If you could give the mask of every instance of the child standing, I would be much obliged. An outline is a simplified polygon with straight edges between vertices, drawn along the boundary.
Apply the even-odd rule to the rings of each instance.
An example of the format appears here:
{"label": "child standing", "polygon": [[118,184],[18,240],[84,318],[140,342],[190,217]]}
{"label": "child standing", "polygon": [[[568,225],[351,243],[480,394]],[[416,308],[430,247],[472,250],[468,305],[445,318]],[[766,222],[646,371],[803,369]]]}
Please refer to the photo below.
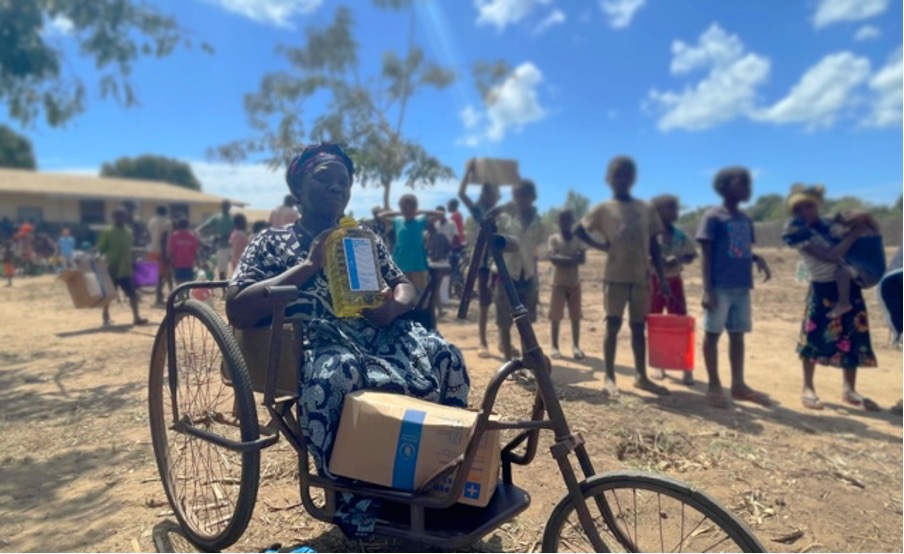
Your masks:
{"label": "child standing", "polygon": [[176,286],[195,280],[194,269],[198,251],[200,247],[200,239],[189,227],[189,220],[183,217],[176,222],[176,229],[169,238],[168,250],[170,254]]}
{"label": "child standing", "polygon": [[[575,234],[588,245],[608,252],[604,281],[604,299],[606,315],[606,333],[604,347],[606,373],[604,393],[611,397],[617,396],[618,390],[615,381],[615,361],[617,336],[621,328],[626,307],[628,308],[636,373],[635,387],[659,395],[670,394],[667,389],[650,381],[646,373],[646,352],[645,323],[650,307],[650,262],[660,279],[662,295],[671,296],[665,279],[658,237],[663,231],[662,223],[656,211],[648,204],[632,197],[631,190],[636,180],[636,165],[630,157],[618,156],[609,163],[607,180],[613,192],[613,199],[598,205],[589,212],[578,226]],[[589,235],[593,231],[605,237],[605,243],[598,242]]]}
{"label": "child standing", "polygon": [[[536,253],[545,237],[544,227],[534,204],[537,199],[536,185],[531,181],[523,180],[513,189],[513,201],[508,209],[497,218],[499,233],[513,237],[518,241],[519,247],[516,251],[504,253],[505,265],[511,277],[520,301],[527,310],[530,320],[535,322],[539,295],[539,285],[536,273]],[[499,333],[499,347],[504,359],[509,361],[520,355],[513,347],[511,337],[511,328],[513,323],[512,310],[508,296],[502,286],[496,290],[496,316]]]}
{"label": "child standing", "polygon": [[74,267],[75,243],[75,238],[71,236],[71,232],[68,227],[64,227],[61,232],[61,235],[57,242],[58,251],[61,258],[63,269],[67,270]]}
{"label": "child standing", "polygon": [[714,188],[723,200],[722,206],[710,208],[701,219],[696,237],[701,246],[702,258],[704,325],[705,335],[703,350],[709,381],[708,400],[717,407],[728,407],[730,402],[723,392],[718,372],[718,342],[722,333],[727,330],[729,337],[729,356],[732,376],[731,395],[733,399],[753,402],[765,406],[771,406],[772,402],[768,395],[751,389],[744,381],[744,335],[752,331],[752,315],[750,291],[753,287],[753,265],[769,281],[771,273],[764,259],[752,253],[755,240],[753,221],[739,207],[741,203],[749,201],[752,193],[752,180],[748,170],[741,167],[729,167],[718,172],[714,180]]}
{"label": "child standing", "polygon": [[426,231],[440,215],[438,212],[419,211],[417,197],[411,194],[406,194],[401,197],[399,201],[400,212],[383,212],[379,217],[384,221],[392,223],[395,234],[395,241],[392,258],[421,295],[428,285],[429,269],[424,237]]}
{"label": "child standing", "polygon": [[548,244],[550,261],[553,265],[553,280],[549,314],[551,322],[552,359],[560,359],[559,339],[560,323],[564,316],[564,311],[567,303],[571,325],[573,341],[573,353],[576,360],[584,359],[585,355],[580,348],[580,327],[582,316],[582,292],[579,271],[579,267],[586,262],[586,252],[582,242],[573,235],[574,215],[570,209],[560,211],[558,217],[559,233],[552,235],[549,239]]}
{"label": "child standing", "polygon": [[[489,249],[486,249],[480,260],[475,260],[478,265],[478,287],[479,315],[478,324],[480,345],[478,349],[478,358],[489,358],[487,331],[489,308],[492,304],[494,295],[493,286],[493,277],[490,264],[490,256]],[[486,183],[482,185],[480,194],[476,203],[467,196],[466,189],[470,172],[470,167],[462,182],[459,192],[459,197],[473,215],[479,224],[484,215],[494,209],[500,200],[500,193],[497,185]]]}
{"label": "child standing", "polygon": [[13,243],[11,239],[5,239],[3,245],[2,257],[3,269],[3,273],[4,277],[7,281],[7,287],[12,287],[13,279],[15,272],[15,257],[13,249]]}
{"label": "child standing", "polygon": [[[147,320],[140,317],[138,305],[139,301],[134,276],[134,261],[132,253],[133,241],[132,233],[127,226],[129,216],[125,208],[118,208],[113,212],[114,225],[103,232],[98,242],[98,251],[105,256],[110,275],[115,285],[127,296],[133,316],[133,325],[140,325],[147,324]],[[110,326],[111,322],[108,304],[103,307],[103,326]]]}
{"label": "child standing", "polygon": [[242,255],[250,241],[247,231],[247,217],[243,214],[236,214],[234,217],[234,226],[235,228],[231,234],[229,242],[232,250],[231,257],[231,266],[233,271],[237,268]]}
{"label": "child standing", "polygon": [[[651,314],[687,315],[687,308],[682,276],[683,267],[692,263],[696,258],[697,254],[694,242],[684,231],[675,226],[679,213],[679,199],[672,195],[661,195],[650,200],[662,222],[664,230],[659,239],[665,274],[670,296],[662,295],[662,288],[657,274],[653,273],[651,277]],[[694,383],[692,371],[683,371],[683,383],[691,387]],[[653,368],[650,375],[655,379],[664,379],[664,373],[661,369]]]}

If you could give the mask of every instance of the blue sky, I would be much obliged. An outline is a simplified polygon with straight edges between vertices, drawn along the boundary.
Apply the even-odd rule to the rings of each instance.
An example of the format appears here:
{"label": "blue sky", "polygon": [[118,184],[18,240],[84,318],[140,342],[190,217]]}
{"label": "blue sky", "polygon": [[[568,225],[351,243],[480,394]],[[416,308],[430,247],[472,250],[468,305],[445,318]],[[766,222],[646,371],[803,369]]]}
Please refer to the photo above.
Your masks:
{"label": "blue sky", "polygon": [[[902,191],[902,5],[890,0],[733,1],[711,0],[437,0],[418,4],[417,33],[431,58],[454,69],[461,78],[446,91],[427,91],[414,100],[405,130],[459,173],[468,157],[485,156],[519,159],[522,174],[538,183],[541,209],[559,205],[570,187],[597,201],[609,196],[602,179],[608,159],[617,154],[631,154],[639,164],[638,196],[646,197],[665,191],[679,194],[688,207],[715,202],[709,184],[714,171],[727,164],[742,164],[755,170],[755,193],[784,192],[793,181],[823,182],[831,195],[854,194],[874,202],[893,202]],[[205,159],[206,148],[249,135],[241,97],[256,89],[263,73],[286,65],[273,51],[278,44],[300,45],[305,27],[329,22],[338,3],[331,0],[155,0],[162,10],[174,14],[198,41],[208,41],[216,50],[212,56],[193,48],[160,60],[144,60],[135,66],[134,82],[141,106],[127,110],[92,96],[87,112],[63,129],[29,129],[41,170],[95,172],[101,163],[123,155],[160,154],[190,161],[207,191],[227,195],[265,209],[278,202],[285,190],[280,175],[258,165],[233,166]],[[365,73],[376,71],[382,50],[403,48],[407,17],[379,11],[362,0],[351,1]],[[506,61],[512,69],[490,105],[484,105],[470,77],[470,67],[478,59]],[[352,210],[361,215],[381,197],[378,189],[355,191]],[[452,195],[454,182],[421,193],[423,204],[434,204]],[[56,22],[46,32],[68,52],[73,47],[64,22]],[[71,55],[68,66],[91,82],[92,65]]]}

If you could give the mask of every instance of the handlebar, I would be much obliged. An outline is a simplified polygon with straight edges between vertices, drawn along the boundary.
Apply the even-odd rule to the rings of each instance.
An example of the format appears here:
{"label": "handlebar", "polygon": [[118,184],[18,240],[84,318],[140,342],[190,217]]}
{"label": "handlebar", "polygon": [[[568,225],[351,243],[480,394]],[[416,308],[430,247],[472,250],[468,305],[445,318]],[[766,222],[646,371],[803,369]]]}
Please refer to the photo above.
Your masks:
{"label": "handlebar", "polygon": [[265,288],[265,298],[272,303],[277,304],[288,304],[295,301],[299,298],[299,290],[296,286],[288,285],[283,286],[273,286]]}

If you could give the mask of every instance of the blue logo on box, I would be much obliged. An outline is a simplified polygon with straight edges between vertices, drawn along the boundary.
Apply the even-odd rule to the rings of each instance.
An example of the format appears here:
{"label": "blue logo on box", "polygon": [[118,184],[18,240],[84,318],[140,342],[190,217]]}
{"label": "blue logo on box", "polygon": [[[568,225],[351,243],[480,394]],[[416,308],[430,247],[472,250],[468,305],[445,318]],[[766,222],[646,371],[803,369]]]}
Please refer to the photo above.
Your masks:
{"label": "blue logo on box", "polygon": [[479,499],[481,491],[481,485],[475,482],[470,482],[466,482],[464,490],[464,497],[468,499],[475,500]]}

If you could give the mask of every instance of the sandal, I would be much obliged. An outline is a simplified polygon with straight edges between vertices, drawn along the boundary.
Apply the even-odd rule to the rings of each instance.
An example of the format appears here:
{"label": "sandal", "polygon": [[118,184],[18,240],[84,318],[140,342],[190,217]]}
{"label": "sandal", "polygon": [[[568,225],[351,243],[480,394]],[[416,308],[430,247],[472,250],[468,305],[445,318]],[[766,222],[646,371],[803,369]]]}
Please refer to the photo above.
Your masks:
{"label": "sandal", "polygon": [[824,406],[821,401],[818,397],[813,397],[801,396],[801,402],[804,407],[809,409],[818,411],[824,409]]}
{"label": "sandal", "polygon": [[667,396],[671,393],[665,386],[658,385],[647,379],[636,379],[634,383],[634,387],[660,396]]}
{"label": "sandal", "polygon": [[872,399],[860,396],[859,394],[854,393],[854,395],[848,394],[842,394],[842,401],[850,406],[861,409],[868,412],[873,412],[880,411],[880,407]]}

